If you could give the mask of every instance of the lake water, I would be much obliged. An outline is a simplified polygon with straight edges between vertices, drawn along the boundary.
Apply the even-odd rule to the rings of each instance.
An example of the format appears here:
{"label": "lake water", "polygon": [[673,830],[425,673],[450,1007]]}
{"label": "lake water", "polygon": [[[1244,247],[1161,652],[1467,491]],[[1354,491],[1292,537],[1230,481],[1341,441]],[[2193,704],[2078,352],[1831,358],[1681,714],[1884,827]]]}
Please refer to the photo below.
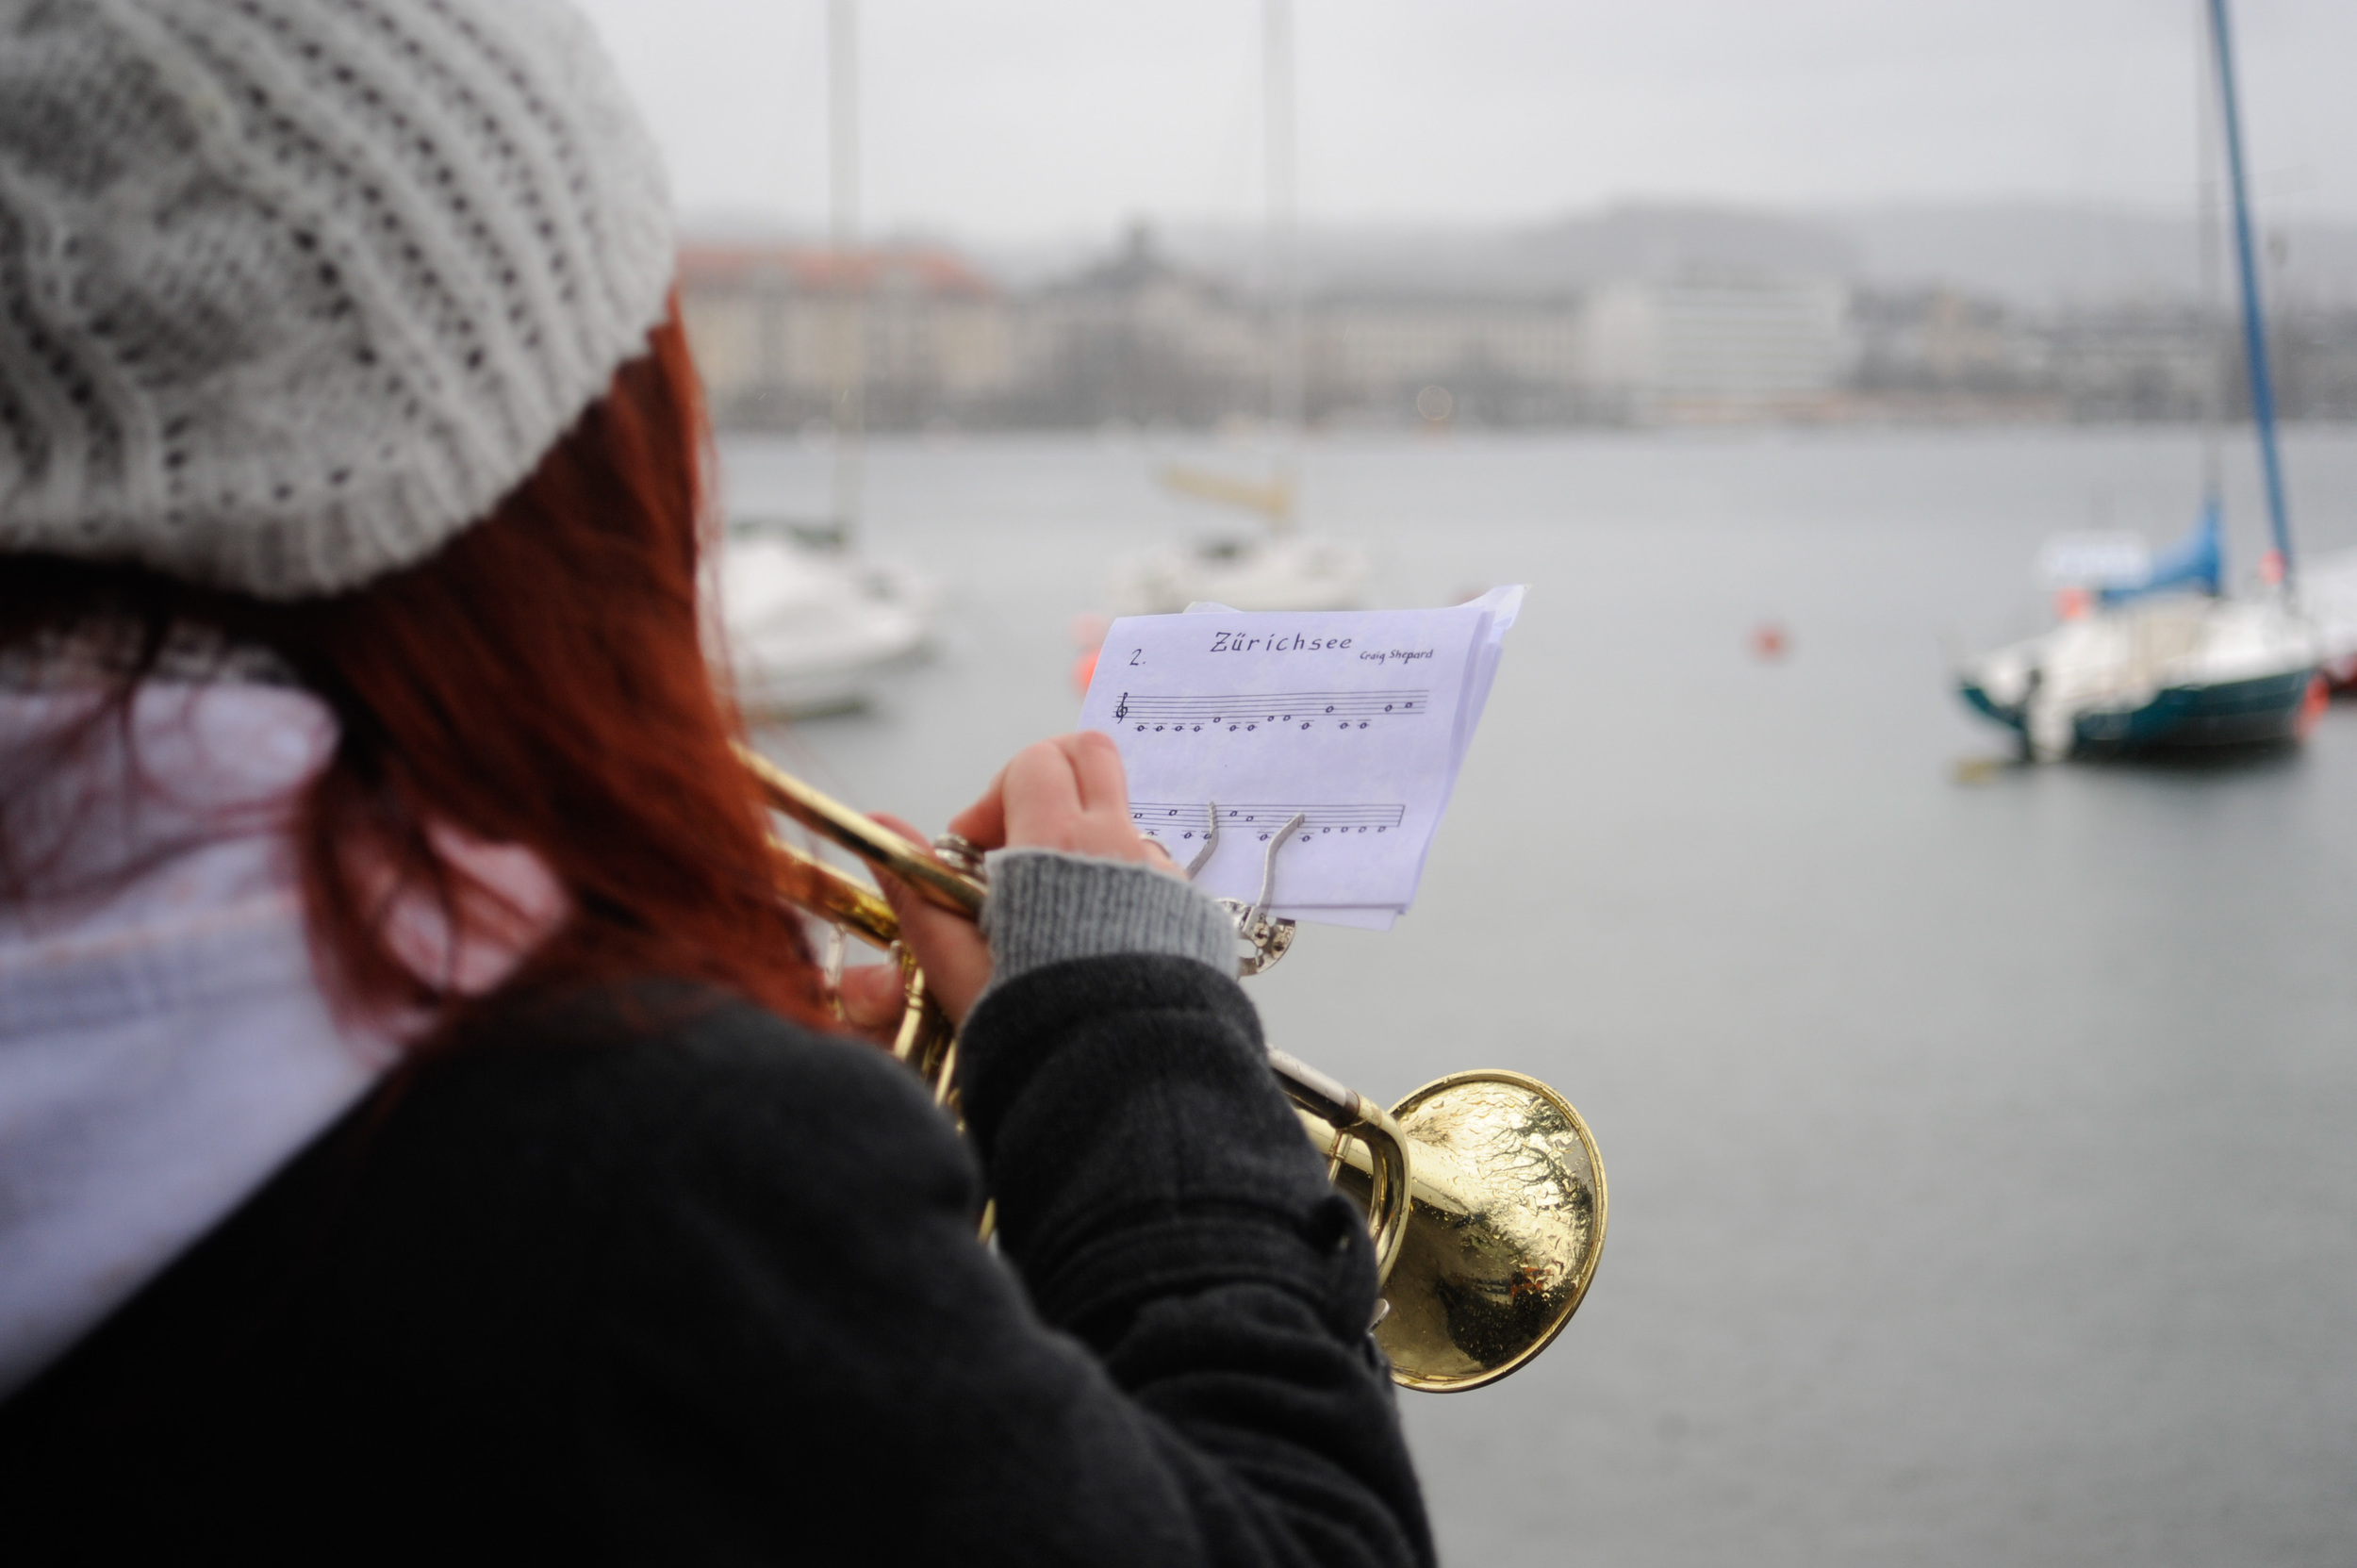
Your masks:
{"label": "lake water", "polygon": [[[1582,1108],[1610,1171],[1610,1237],[1588,1304],[1543,1360],[1490,1391],[1402,1398],[1448,1560],[1462,1564],[2349,1564],[2357,1552],[2357,709],[2343,703],[2305,749],[2212,767],[2008,768],[1959,783],[1958,758],[2006,752],[1947,690],[1949,652],[2032,628],[2031,558],[2046,533],[2108,522],[2166,540],[2192,520],[2200,465],[2185,433],[2056,431],[1345,438],[1312,446],[1304,471],[1310,526],[1375,548],[1379,604],[1437,603],[1499,581],[1532,588],[1415,910],[1388,934],[1308,927],[1283,967],[1251,983],[1277,1042],[1386,1101],[1449,1069],[1501,1065],[1543,1076]],[[939,659],[891,682],[874,712],[800,725],[786,743],[816,778],[857,801],[937,826],[1018,745],[1074,722],[1066,628],[1117,553],[1220,528],[1221,519],[1154,491],[1161,461],[1248,462],[1211,445],[1081,439],[879,446],[869,465],[870,546],[937,575],[951,592]],[[2286,454],[2301,538],[2313,550],[2357,543],[2357,434],[2297,435]],[[729,445],[728,483],[740,503],[822,512],[827,458],[790,441]],[[2256,553],[2255,485],[2237,453],[2228,495],[2243,562]],[[1788,655],[1761,663],[1748,638],[1768,619],[1788,630]]]}

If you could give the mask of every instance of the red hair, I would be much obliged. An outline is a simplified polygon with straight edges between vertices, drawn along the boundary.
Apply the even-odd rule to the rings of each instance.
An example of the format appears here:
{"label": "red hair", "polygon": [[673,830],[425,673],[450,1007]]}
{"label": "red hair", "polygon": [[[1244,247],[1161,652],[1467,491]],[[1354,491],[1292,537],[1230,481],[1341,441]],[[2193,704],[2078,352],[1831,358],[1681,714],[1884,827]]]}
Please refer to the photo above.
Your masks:
{"label": "red hair", "polygon": [[570,916],[532,955],[510,984],[556,986],[662,977],[708,982],[805,1022],[825,1017],[800,924],[778,899],[763,808],[731,750],[742,725],[707,665],[698,595],[708,439],[696,375],[675,309],[637,357],[494,512],[422,563],[332,598],[276,603],[190,587],[144,569],[18,556],[0,597],[0,645],[100,619],[129,619],[146,637],[122,695],[147,670],[174,627],[194,622],[273,650],[340,718],[341,743],[309,793],[297,832],[314,941],[333,987],[359,1006],[425,1005],[447,1023],[466,1002],[427,989],[387,946],[383,876],[435,895],[453,922],[482,917],[483,897],[434,850],[429,830],[440,824],[536,851],[570,898]]}

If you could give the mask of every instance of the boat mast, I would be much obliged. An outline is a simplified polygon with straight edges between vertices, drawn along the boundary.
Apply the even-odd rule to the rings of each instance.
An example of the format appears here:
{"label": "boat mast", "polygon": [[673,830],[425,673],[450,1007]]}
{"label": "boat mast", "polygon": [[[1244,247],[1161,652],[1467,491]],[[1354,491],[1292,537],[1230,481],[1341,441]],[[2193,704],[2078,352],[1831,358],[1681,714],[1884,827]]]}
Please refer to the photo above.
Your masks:
{"label": "boat mast", "polygon": [[2250,207],[2227,0],[2206,0],[2218,86],[2241,295],[2243,336],[2249,374],[2253,420],[2259,447],[2274,543],[2286,587],[2294,581],[2294,561],[2277,435],[2275,406]]}
{"label": "boat mast", "polygon": [[839,548],[852,549],[860,523],[864,473],[865,309],[865,275],[858,251],[860,222],[858,179],[857,27],[856,0],[830,0],[828,15],[832,282],[832,515]]}
{"label": "boat mast", "polygon": [[[2217,166],[2220,136],[2207,25],[2197,28],[2198,46],[2194,82],[2197,106],[2196,171],[2197,210],[2197,324],[2207,374],[2203,377],[2200,415],[2201,430],[2201,483],[2204,519],[2215,525],[2223,511],[2223,454],[2226,399],[2224,344],[2217,329],[2222,303],[2222,206]],[[2196,0],[2197,8],[2206,8],[2207,0]]]}
{"label": "boat mast", "polygon": [[1303,351],[1298,248],[1293,13],[1291,0],[1263,0],[1263,66],[1266,203],[1265,264],[1270,328],[1269,357],[1269,418],[1277,455],[1270,520],[1273,533],[1291,532],[1303,407]]}

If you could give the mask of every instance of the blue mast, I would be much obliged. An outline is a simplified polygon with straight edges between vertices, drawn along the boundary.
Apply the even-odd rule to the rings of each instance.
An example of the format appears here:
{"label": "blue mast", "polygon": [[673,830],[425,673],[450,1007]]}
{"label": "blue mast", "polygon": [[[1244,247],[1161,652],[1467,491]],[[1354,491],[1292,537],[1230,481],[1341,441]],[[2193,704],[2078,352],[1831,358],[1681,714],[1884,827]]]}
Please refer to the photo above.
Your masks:
{"label": "blue mast", "polygon": [[2207,0],[2221,101],[2225,145],[2231,187],[2243,318],[2243,330],[2252,405],[2274,542],[2287,585],[2292,581],[2294,561],[2276,428],[2274,396],[2263,314],[2246,178],[2227,0]]}

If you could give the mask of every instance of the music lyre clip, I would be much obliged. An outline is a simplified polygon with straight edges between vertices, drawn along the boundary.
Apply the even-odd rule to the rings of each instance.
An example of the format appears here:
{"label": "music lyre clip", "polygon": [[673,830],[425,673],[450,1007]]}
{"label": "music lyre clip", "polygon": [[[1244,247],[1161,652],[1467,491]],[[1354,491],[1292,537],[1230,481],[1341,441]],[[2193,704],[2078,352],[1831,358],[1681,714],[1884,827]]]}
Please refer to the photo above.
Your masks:
{"label": "music lyre clip", "polygon": [[1185,867],[1184,874],[1192,882],[1215,851],[1219,835],[1218,810],[1215,801],[1207,802],[1207,830],[1204,843]]}
{"label": "music lyre clip", "polygon": [[1294,918],[1270,916],[1269,912],[1273,899],[1276,856],[1285,842],[1307,818],[1298,811],[1269,841],[1264,854],[1262,878],[1258,900],[1249,905],[1238,900],[1222,899],[1215,901],[1236,921],[1238,933],[1250,951],[1239,964],[1239,976],[1249,977],[1262,972],[1281,959],[1289,949],[1297,927]]}

